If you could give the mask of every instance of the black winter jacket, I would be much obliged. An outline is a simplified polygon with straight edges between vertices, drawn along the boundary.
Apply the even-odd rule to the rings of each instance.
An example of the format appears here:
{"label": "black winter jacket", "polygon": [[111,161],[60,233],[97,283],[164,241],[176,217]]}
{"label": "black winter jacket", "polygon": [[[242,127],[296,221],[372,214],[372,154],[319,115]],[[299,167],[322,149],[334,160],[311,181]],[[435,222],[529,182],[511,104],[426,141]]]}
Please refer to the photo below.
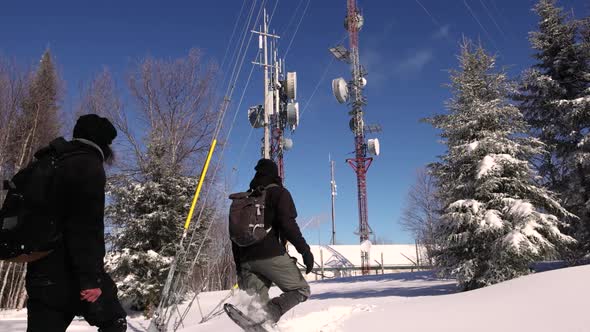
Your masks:
{"label": "black winter jacket", "polygon": [[39,284],[67,283],[82,289],[100,288],[101,279],[104,274],[104,259],[105,253],[104,224],[105,190],[106,178],[103,163],[103,156],[99,147],[78,141],[66,142],[66,153],[76,152],[62,161],[57,172],[57,202],[63,234],[63,240],[60,246],[44,258],[29,264],[27,275],[27,283],[32,286]]}
{"label": "black winter jacket", "polygon": [[271,187],[267,190],[265,206],[265,228],[272,226],[272,229],[266,237],[260,242],[248,247],[240,247],[233,243],[232,244],[234,259],[237,267],[242,262],[269,258],[283,255],[286,251],[284,245],[286,241],[294,245],[298,252],[302,254],[310,250],[296,222],[297,213],[294,202],[290,193],[287,189],[282,186],[279,178],[264,176],[256,176],[252,181],[250,185],[251,189],[276,183],[279,187]]}

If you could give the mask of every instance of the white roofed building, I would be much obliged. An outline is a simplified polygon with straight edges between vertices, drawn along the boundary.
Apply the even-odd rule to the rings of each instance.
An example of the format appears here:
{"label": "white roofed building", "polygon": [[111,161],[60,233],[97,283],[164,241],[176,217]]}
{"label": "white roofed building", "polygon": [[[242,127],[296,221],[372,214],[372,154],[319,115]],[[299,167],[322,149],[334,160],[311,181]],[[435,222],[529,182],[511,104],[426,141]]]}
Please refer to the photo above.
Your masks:
{"label": "white roofed building", "polygon": [[[357,245],[309,245],[314,256],[315,263],[314,272],[305,277],[309,280],[318,280],[324,278],[334,278],[361,275],[361,244]],[[426,259],[425,251],[422,247],[411,244],[393,244],[391,245],[371,245],[369,258],[370,264],[370,274],[394,273],[407,270],[415,270],[422,267],[427,268],[428,263]],[[304,270],[303,261],[300,255],[292,245],[288,245],[288,250],[290,255],[297,258],[300,270]]]}

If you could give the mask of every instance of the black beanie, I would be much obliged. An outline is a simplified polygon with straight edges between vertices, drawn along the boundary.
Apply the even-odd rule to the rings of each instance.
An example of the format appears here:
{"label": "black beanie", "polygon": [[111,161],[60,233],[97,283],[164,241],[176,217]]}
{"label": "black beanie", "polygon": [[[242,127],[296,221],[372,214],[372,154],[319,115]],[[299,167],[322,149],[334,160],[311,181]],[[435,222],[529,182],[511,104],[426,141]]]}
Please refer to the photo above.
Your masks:
{"label": "black beanie", "polygon": [[279,176],[278,167],[275,162],[269,159],[260,159],[255,167],[256,173],[257,175],[264,176],[277,177]]}
{"label": "black beanie", "polygon": [[111,122],[107,119],[94,114],[82,115],[77,121],[73,133],[73,138],[77,138],[89,140],[96,144],[104,150],[108,150],[108,147],[117,136],[117,131]]}

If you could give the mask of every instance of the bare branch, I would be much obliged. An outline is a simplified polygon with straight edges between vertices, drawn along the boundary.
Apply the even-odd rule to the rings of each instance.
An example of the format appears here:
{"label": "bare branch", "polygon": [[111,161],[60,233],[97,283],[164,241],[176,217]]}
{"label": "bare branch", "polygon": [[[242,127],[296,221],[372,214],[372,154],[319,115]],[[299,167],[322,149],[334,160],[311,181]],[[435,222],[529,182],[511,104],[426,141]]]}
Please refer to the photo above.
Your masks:
{"label": "bare branch", "polygon": [[416,182],[409,190],[403,213],[400,219],[400,223],[404,229],[412,233],[416,240],[420,243],[424,245],[428,256],[431,258],[433,250],[436,246],[435,235],[435,229],[440,219],[440,215],[442,211],[442,204],[437,196],[437,188],[435,179],[426,169],[419,169],[416,174]]}
{"label": "bare branch", "polygon": [[[193,48],[186,57],[170,60],[147,58],[138,63],[129,78],[129,88],[137,106],[135,117],[144,124],[146,130],[142,131],[147,136],[139,138],[128,135],[131,141],[145,141],[149,144],[156,141],[166,147],[166,167],[171,170],[180,171],[186,171],[188,166],[203,157],[207,149],[214,130],[213,120],[216,115],[216,110],[213,106],[214,94],[213,89],[213,79],[216,72],[215,67],[202,65],[202,53]],[[140,162],[139,167],[145,167],[145,161],[141,157],[142,153],[136,150],[137,158]]]}

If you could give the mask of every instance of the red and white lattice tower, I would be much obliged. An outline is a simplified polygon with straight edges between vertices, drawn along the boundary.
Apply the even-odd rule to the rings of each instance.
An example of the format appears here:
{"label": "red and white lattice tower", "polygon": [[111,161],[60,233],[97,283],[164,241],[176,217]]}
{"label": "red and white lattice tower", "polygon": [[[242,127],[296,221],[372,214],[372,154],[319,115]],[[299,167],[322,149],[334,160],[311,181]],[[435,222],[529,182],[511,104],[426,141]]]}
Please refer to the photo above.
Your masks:
{"label": "red and white lattice tower", "polygon": [[355,134],[355,158],[346,159],[357,175],[358,202],[359,220],[358,233],[360,237],[361,251],[361,266],[363,275],[369,274],[370,266],[370,250],[371,244],[369,239],[372,233],[368,218],[367,179],[367,172],[373,160],[372,156],[368,158],[367,154],[379,155],[379,143],[377,139],[370,139],[366,142],[365,131],[374,132],[380,131],[380,126],[365,126],[363,118],[363,109],[366,104],[366,100],[363,96],[363,90],[366,84],[366,73],[359,60],[359,32],[363,25],[364,19],[354,0],[347,0],[347,14],[345,20],[345,27],[349,34],[349,49],[339,46],[329,49],[337,59],[350,64],[352,76],[351,80],[347,82],[341,78],[333,80],[332,86],[334,94],[340,103],[348,102],[351,107],[350,129]]}
{"label": "red and white lattice tower", "polygon": [[[352,103],[353,128],[355,135],[355,158],[346,160],[356,172],[357,178],[359,220],[359,232],[361,245],[365,244],[369,240],[370,230],[368,219],[368,203],[367,194],[366,175],[373,159],[367,156],[364,133],[363,106],[367,103],[362,95],[363,83],[363,75],[359,61],[358,34],[363,22],[363,18],[357,8],[355,0],[348,0],[348,10],[346,20],[346,26],[349,32],[350,51],[350,55],[352,74],[352,81],[350,84]],[[369,251],[365,246],[361,252],[361,265],[363,275],[369,273]]]}

